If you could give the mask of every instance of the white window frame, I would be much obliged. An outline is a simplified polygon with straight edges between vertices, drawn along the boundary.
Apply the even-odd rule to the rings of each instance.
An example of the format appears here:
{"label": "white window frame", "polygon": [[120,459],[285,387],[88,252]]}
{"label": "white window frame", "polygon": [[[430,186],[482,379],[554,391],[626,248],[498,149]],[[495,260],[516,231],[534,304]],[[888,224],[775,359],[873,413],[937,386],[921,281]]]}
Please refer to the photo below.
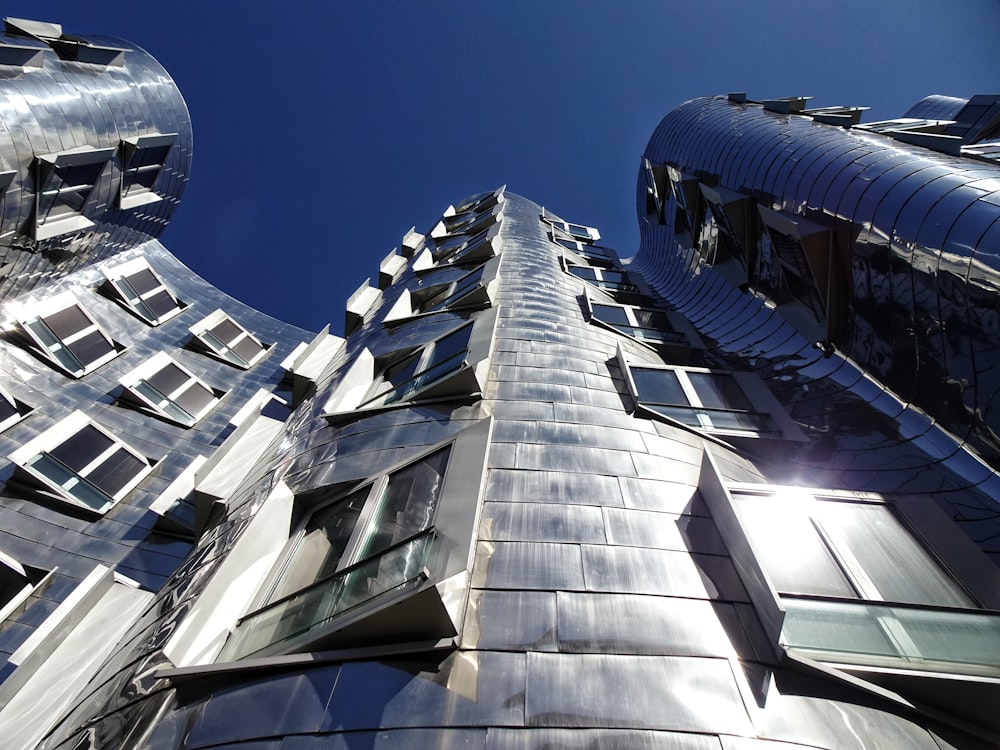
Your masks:
{"label": "white window frame", "polygon": [[[572,276],[579,281],[586,284],[588,288],[598,289],[617,300],[619,295],[623,297],[646,297],[639,285],[628,272],[619,268],[604,268],[599,266],[587,265],[572,262],[572,260],[564,255],[562,259],[564,272]],[[627,280],[627,284],[631,286],[632,290],[610,286],[602,286],[603,283],[612,284],[616,282],[606,281],[602,278],[606,272],[620,274]],[[593,272],[595,276],[594,280],[585,278],[573,272],[573,268],[587,269]]]}
{"label": "white window frame", "polygon": [[[33,344],[46,359],[60,370],[75,378],[81,377],[92,372],[116,357],[123,351],[79,301],[72,292],[64,292],[30,305],[16,313],[16,317]],[[67,354],[82,367],[70,370],[70,365],[59,360],[55,353],[68,345],[96,331],[101,334],[111,346],[111,350],[92,362],[86,363],[81,361],[67,349]],[[47,324],[44,319],[66,310],[74,306],[91,324],[75,332],[65,339],[61,339]],[[39,322],[45,331],[51,334],[55,341],[46,343],[32,326]]]}
{"label": "white window frame", "polygon": [[[117,438],[112,432],[93,421],[81,411],[75,411],[68,416],[9,455],[10,460],[30,483],[38,485],[47,490],[44,494],[58,499],[78,508],[102,515],[124,498],[149,475],[153,467],[146,457]],[[36,458],[57,448],[88,426],[92,427],[111,440],[112,445],[99,456],[78,471],[72,467],[64,467],[74,476],[69,480],[73,487],[79,480],[86,480],[90,473],[117,450],[123,449],[141,462],[143,468],[116,492],[112,496],[99,487],[95,488],[109,500],[100,507],[93,507],[74,497],[67,486],[61,485],[31,465]]]}
{"label": "white window frame", "polygon": [[[260,361],[268,354],[270,347],[262,342],[221,309],[217,309],[189,328],[190,333],[194,336],[194,340],[204,352],[217,359],[241,369],[250,369]],[[228,321],[239,329],[240,333],[236,338],[228,342],[223,342],[211,333],[210,329],[224,321]],[[252,340],[261,350],[251,360],[247,360],[232,350],[232,346],[247,339]]]}
{"label": "white window frame", "polygon": [[[156,326],[174,317],[183,310],[183,305],[164,282],[160,276],[151,266],[145,258],[135,258],[124,263],[108,268],[102,269],[104,274],[120,301],[124,303],[131,312],[150,325]],[[147,299],[152,297],[164,291],[173,301],[175,307],[158,317],[144,314],[139,307],[135,300],[139,300],[143,305]],[[158,286],[142,294],[136,293],[127,278],[145,270],[150,272],[160,282]]]}
{"label": "white window frame", "polygon": [[[591,297],[590,288],[584,288],[584,297],[588,319],[592,323],[624,336],[638,343],[656,349],[662,347],[674,347],[703,348],[703,344],[695,330],[686,319],[670,311],[639,305],[632,305],[595,299]],[[623,309],[631,327],[642,328],[635,316],[635,310],[663,314],[668,320],[671,327],[670,333],[675,334],[678,340],[662,340],[640,338],[619,328],[617,324],[604,321],[594,309],[594,304]]]}
{"label": "white window frame", "polygon": [[[36,156],[34,163],[35,191],[35,211],[31,237],[38,241],[91,227],[95,223],[85,215],[94,188],[114,154],[115,150],[110,148],[98,149],[89,146],[55,153]],[[63,178],[59,177],[60,170],[100,164],[93,183],[82,183],[78,185],[65,185]],[[78,194],[82,205],[79,209],[71,209],[59,199],[61,195]],[[41,215],[46,196],[52,197],[52,202],[43,216]],[[57,179],[60,183],[52,188],[52,182]]]}
{"label": "white window frame", "polygon": [[568,237],[590,243],[598,242],[601,238],[600,232],[596,228],[580,224],[569,222],[542,214],[541,218],[552,227],[560,231]]}
{"label": "white window frame", "polygon": [[[804,436],[777,400],[760,379],[751,373],[698,367],[690,367],[649,363],[629,360],[620,344],[618,362],[627,386],[636,406],[635,411],[663,422],[694,431],[734,438],[805,440]],[[752,429],[740,429],[713,426],[710,415],[698,414],[699,425],[692,425],[670,417],[645,404],[639,393],[631,369],[631,367],[667,371],[676,374],[685,397],[689,400],[689,405],[677,405],[679,409],[690,408],[694,413],[702,409],[712,411],[715,407],[704,407],[700,396],[688,377],[688,373],[702,373],[732,376],[738,386],[754,409],[746,413],[768,417],[774,431],[762,432]]]}
{"label": "white window frame", "polygon": [[[480,263],[501,253],[502,241],[500,237],[500,227],[498,223],[485,230],[471,235],[457,235],[445,237],[433,246],[426,246],[413,262],[413,269],[416,274],[434,269],[451,266]],[[444,252],[442,246],[448,247]]]}
{"label": "white window frame", "polygon": [[553,231],[550,235],[551,241],[560,246],[564,252],[569,252],[579,257],[583,264],[612,268],[616,262],[616,255],[611,249],[603,246],[581,241],[567,236],[563,236]]}
{"label": "white window frame", "polygon": [[[163,200],[163,196],[156,192],[156,184],[162,172],[171,147],[177,138],[177,133],[167,134],[156,133],[123,139],[120,146],[121,169],[122,169],[119,194],[119,208],[129,209]],[[163,159],[157,163],[140,166],[132,166],[133,162],[149,149],[168,147]],[[138,182],[135,178],[141,173],[145,174],[154,173],[148,187]]]}
{"label": "white window frame", "polygon": [[[138,401],[150,412],[170,422],[186,427],[192,427],[213,410],[220,400],[218,393],[196,376],[188,369],[164,352],[158,352],[138,367],[120,378],[119,383],[128,391],[129,395]],[[183,372],[189,379],[170,394],[164,393],[162,399],[156,402],[139,389],[140,384],[161,371],[168,366],[174,366]],[[194,386],[201,387],[213,395],[213,399],[195,414],[191,414],[173,400]],[[164,408],[168,402],[183,412],[190,414],[191,420],[179,418]]]}

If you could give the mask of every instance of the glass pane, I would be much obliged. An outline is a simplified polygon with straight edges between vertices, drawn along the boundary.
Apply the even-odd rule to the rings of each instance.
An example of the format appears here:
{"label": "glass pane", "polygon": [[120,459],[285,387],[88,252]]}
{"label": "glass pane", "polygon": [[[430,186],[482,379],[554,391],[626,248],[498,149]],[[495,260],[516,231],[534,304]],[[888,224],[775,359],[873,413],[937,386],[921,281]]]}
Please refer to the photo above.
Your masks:
{"label": "glass pane", "polygon": [[[818,503],[817,519],[833,539],[846,567],[860,582],[866,599],[957,607],[975,606],[971,600],[941,568],[927,551],[903,526],[886,506],[827,501]],[[865,590],[870,582],[874,590]]]}
{"label": "glass pane", "polygon": [[153,317],[158,318],[177,308],[176,300],[164,289],[145,298],[144,302],[154,314]]}
{"label": "glass pane", "polygon": [[680,405],[689,405],[689,400],[683,391],[678,375],[673,370],[633,367],[630,370],[638,392],[640,401],[655,404]]}
{"label": "glass pane", "polygon": [[785,497],[741,495],[733,493],[733,498],[744,529],[753,544],[760,563],[779,593],[855,598],[856,594],[809,518],[808,511],[815,504],[811,496],[790,494]]}
{"label": "glass pane", "polygon": [[371,488],[367,486],[338,502],[313,514],[299,542],[289,554],[279,581],[275,585],[269,599],[275,600],[330,576],[340,567],[341,558],[354,531],[359,517]]}
{"label": "glass pane", "polygon": [[42,320],[37,319],[25,323],[26,328],[33,333],[56,361],[69,372],[75,373],[84,369],[84,365],[70,352],[45,324]]}
{"label": "glass pane", "polygon": [[221,341],[228,345],[236,339],[244,331],[229,319],[223,319],[209,330]]}
{"label": "glass pane", "polygon": [[197,382],[192,382],[190,386],[182,392],[174,397],[174,400],[187,412],[193,416],[200,414],[215,398],[214,394],[208,388]]}
{"label": "glass pane", "polygon": [[426,370],[442,362],[450,360],[454,355],[466,352],[471,334],[472,326],[468,325],[444,337],[436,342],[430,357],[426,364]]}
{"label": "glass pane", "polygon": [[144,294],[162,286],[158,278],[148,269],[143,269],[135,273],[125,277],[131,287],[139,294]]}
{"label": "glass pane", "polygon": [[418,462],[391,474],[371,520],[367,537],[359,549],[355,559],[361,560],[371,556],[431,526],[436,509],[451,446],[433,453]]}
{"label": "glass pane", "polygon": [[709,408],[732,409],[752,411],[753,407],[749,400],[738,384],[734,376],[726,374],[712,373],[689,372],[688,377],[703,405]]}
{"label": "glass pane", "polygon": [[80,471],[115,444],[112,439],[91,425],[87,425],[59,445],[47,452],[70,469],[76,472]]}
{"label": "glass pane", "polygon": [[43,453],[28,461],[28,465],[50,480],[55,485],[61,487],[71,496],[85,506],[99,511],[114,500],[105,494],[62,464],[47,453]]}
{"label": "glass pane", "polygon": [[0,396],[0,423],[1,423],[18,413],[15,405],[4,396]]}
{"label": "glass pane", "polygon": [[45,323],[59,339],[65,339],[93,325],[91,321],[78,306],[72,305],[67,308],[44,317],[43,319]]}
{"label": "glass pane", "polygon": [[633,312],[638,327],[650,329],[654,329],[666,332],[673,331],[668,317],[663,313],[658,311],[635,308]]}
{"label": "glass pane", "polygon": [[112,497],[122,489],[146,467],[146,463],[124,448],[119,448],[86,475],[86,479]]}
{"label": "glass pane", "polygon": [[141,380],[132,387],[138,393],[149,401],[152,406],[170,418],[189,426],[194,424],[194,416],[172,401],[165,395],[146,381]]}
{"label": "glass pane", "polygon": [[601,321],[611,325],[631,326],[631,322],[624,308],[616,306],[593,303],[592,308],[594,316]]}
{"label": "glass pane", "polygon": [[897,656],[897,650],[877,621],[871,614],[867,605],[849,603],[794,599],[782,599],[786,614],[782,631],[782,640],[785,645],[832,652],[841,652],[888,656]]}
{"label": "glass pane", "polygon": [[147,378],[148,382],[161,393],[168,397],[183,386],[190,380],[190,376],[175,364],[170,363],[165,366],[155,374]]}
{"label": "glass pane", "polygon": [[78,360],[85,365],[90,365],[106,355],[114,351],[113,345],[101,331],[94,329],[89,333],[73,342],[65,345]]}
{"label": "glass pane", "polygon": [[242,339],[233,346],[233,350],[249,363],[251,361],[260,354],[263,348],[254,340],[248,336]]}

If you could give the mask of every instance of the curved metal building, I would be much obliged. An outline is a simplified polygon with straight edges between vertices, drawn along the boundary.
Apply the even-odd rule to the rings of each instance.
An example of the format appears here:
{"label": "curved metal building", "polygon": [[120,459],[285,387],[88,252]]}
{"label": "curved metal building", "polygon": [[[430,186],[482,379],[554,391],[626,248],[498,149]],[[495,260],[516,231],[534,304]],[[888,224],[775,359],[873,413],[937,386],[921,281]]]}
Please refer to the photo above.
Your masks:
{"label": "curved metal building", "polygon": [[[0,55],[6,131],[33,130],[30,147],[0,144],[7,182],[2,251],[19,269],[2,306],[0,452],[0,644],[8,657],[0,688],[0,734],[6,747],[303,750],[309,748],[669,748],[675,750],[792,750],[796,748],[988,748],[1000,741],[1000,726],[990,709],[1000,689],[1000,575],[995,564],[999,492],[989,429],[989,236],[1000,214],[998,168],[988,162],[994,103],[931,96],[894,126],[861,125],[854,109],[807,110],[796,100],[703,99],[681,105],[656,130],[643,158],[638,191],[642,246],[630,260],[603,245],[597,228],[570,222],[502,187],[452,204],[421,233],[411,229],[347,303],[342,336],[305,334],[237,303],[186,270],[155,238],[184,186],[191,133],[177,89],[144,53],[121,41],[66,36],[56,25],[8,19]],[[52,115],[57,99],[72,124],[106,87],[123,100],[79,129]],[[42,96],[53,79],[80,96]],[[64,126],[76,138],[52,146]]]}

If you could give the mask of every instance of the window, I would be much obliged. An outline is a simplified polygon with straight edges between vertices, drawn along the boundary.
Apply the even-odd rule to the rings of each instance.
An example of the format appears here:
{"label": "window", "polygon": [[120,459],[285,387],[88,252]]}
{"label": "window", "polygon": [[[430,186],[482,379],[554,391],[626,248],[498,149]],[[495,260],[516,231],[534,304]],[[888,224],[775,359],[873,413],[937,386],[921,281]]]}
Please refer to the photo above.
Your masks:
{"label": "window", "polygon": [[217,404],[219,399],[215,392],[164,352],[160,352],[121,379],[120,383],[135,402],[158,415],[186,427],[193,426]]}
{"label": "window", "polygon": [[16,451],[9,457],[22,473],[21,478],[41,488],[45,494],[97,513],[103,513],[129,493],[153,468],[148,460],[113,436],[109,431],[93,423],[81,411],[77,411]]}
{"label": "window", "polygon": [[542,219],[555,229],[563,233],[569,237],[586,242],[595,242],[600,240],[600,232],[595,228],[567,222],[543,215]]}
{"label": "window", "polygon": [[79,377],[92,371],[115,357],[119,352],[113,341],[78,302],[72,293],[67,292],[47,299],[29,308],[19,319],[31,340],[51,362],[74,377]]}
{"label": "window", "polygon": [[641,296],[640,288],[631,280],[628,274],[622,271],[585,266],[567,265],[566,270],[571,274],[597,287],[607,291],[617,298],[624,300],[630,297]]}
{"label": "window", "polygon": [[104,273],[117,297],[126,304],[129,309],[151,325],[157,325],[174,316],[182,309],[181,304],[155,272],[151,268],[145,259],[138,258],[109,269],[105,269]]}
{"label": "window", "polygon": [[474,315],[472,320],[449,331],[435,340],[405,347],[376,357],[367,349],[362,350],[336,379],[337,384],[325,406],[326,417],[331,423],[342,424],[373,410],[387,409],[411,402],[478,399],[485,387],[498,311],[498,307],[491,307]]}
{"label": "window", "polygon": [[496,256],[478,268],[452,281],[445,283],[430,284],[425,287],[412,290],[404,290],[382,321],[388,325],[397,325],[416,316],[445,311],[463,311],[479,309],[492,305],[497,291],[501,256]]}
{"label": "window", "polygon": [[780,644],[827,661],[912,668],[919,670],[1000,674],[1000,617],[979,611],[976,601],[902,521],[890,503],[875,495],[857,497],[829,496],[796,488],[759,488],[749,485],[730,488],[740,522],[762,567],[779,595],[785,613]]}
{"label": "window", "polygon": [[248,369],[264,356],[268,348],[221,310],[217,310],[189,329],[193,335],[196,346],[237,367]]}
{"label": "window", "polygon": [[665,165],[655,165],[644,157],[643,162],[646,185],[646,218],[650,223],[659,224],[664,224],[664,210],[666,198],[668,194],[667,184],[668,180],[667,169]]}
{"label": "window", "polygon": [[35,198],[35,217],[33,227],[33,239],[42,240],[93,226],[93,222],[84,215],[92,190],[114,153],[114,149],[95,149],[85,146],[84,148],[36,157],[34,167],[36,189]]}
{"label": "window", "polygon": [[691,334],[694,332],[684,325],[685,330],[681,331],[668,314],[662,311],[634,306],[609,304],[590,300],[588,296],[587,301],[590,310],[591,320],[635,339],[643,343],[652,345],[675,344],[687,346],[692,343]]}
{"label": "window", "polygon": [[613,251],[603,247],[559,236],[554,233],[551,236],[553,241],[578,256],[586,260],[589,264],[597,266],[612,266],[616,261]]}
{"label": "window", "polygon": [[[219,658],[224,660],[314,648],[338,635],[351,643],[449,637],[459,632],[467,589],[467,577],[478,512],[490,424],[487,419],[441,444],[345,493],[342,488],[321,488],[295,498],[296,504],[312,512],[291,536],[275,567],[256,596],[256,608],[240,620]],[[347,626],[360,623],[352,632]]]}
{"label": "window", "polygon": [[482,262],[497,254],[500,243],[498,226],[492,226],[473,235],[467,234],[449,236],[439,239],[433,247],[429,248],[428,254],[415,261],[414,270],[419,272],[436,266],[465,264]]}
{"label": "window", "polygon": [[698,179],[671,166],[667,166],[667,171],[671,193],[677,208],[675,227],[675,232],[688,231],[692,242],[698,237],[704,212],[701,202],[701,195]]}
{"label": "window", "polygon": [[124,64],[124,55],[127,49],[110,46],[93,44],[81,38],[63,33],[61,24],[14,18],[4,18],[5,32],[15,36],[25,36],[43,41],[51,46],[61,59],[110,66],[120,66]]}
{"label": "window", "polygon": [[168,154],[176,138],[176,134],[151,134],[123,140],[121,144],[121,155],[122,173],[120,187],[119,204],[122,209],[132,208],[161,200],[161,196],[154,191],[156,181],[163,169]]}
{"label": "window", "polygon": [[51,582],[51,572],[27,566],[23,566],[14,559],[0,552],[0,633],[4,630],[9,621],[16,615],[27,610],[29,606],[39,599]]}
{"label": "window", "polygon": [[3,390],[0,390],[0,431],[4,430],[19,421],[26,413],[28,409],[19,403]]}
{"label": "window", "polygon": [[362,407],[382,406],[409,399],[429,385],[457,371],[465,365],[472,331],[471,322],[414,352],[386,366],[373,384]]}

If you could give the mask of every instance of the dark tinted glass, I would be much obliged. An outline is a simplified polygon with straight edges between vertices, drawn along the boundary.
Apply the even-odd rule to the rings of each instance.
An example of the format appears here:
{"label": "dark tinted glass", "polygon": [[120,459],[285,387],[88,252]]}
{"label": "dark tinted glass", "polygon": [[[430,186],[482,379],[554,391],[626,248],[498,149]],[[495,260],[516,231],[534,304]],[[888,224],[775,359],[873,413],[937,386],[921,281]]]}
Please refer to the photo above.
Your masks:
{"label": "dark tinted glass", "polygon": [[145,467],[145,463],[123,448],[119,448],[87,475],[87,479],[102,490],[112,496],[119,491]]}
{"label": "dark tinted glass", "polygon": [[96,329],[81,338],[65,346],[85,365],[92,363],[114,350],[113,346],[103,333]]}
{"label": "dark tinted glass", "polygon": [[80,471],[114,444],[112,439],[91,425],[87,425],[48,453],[73,470]]}

